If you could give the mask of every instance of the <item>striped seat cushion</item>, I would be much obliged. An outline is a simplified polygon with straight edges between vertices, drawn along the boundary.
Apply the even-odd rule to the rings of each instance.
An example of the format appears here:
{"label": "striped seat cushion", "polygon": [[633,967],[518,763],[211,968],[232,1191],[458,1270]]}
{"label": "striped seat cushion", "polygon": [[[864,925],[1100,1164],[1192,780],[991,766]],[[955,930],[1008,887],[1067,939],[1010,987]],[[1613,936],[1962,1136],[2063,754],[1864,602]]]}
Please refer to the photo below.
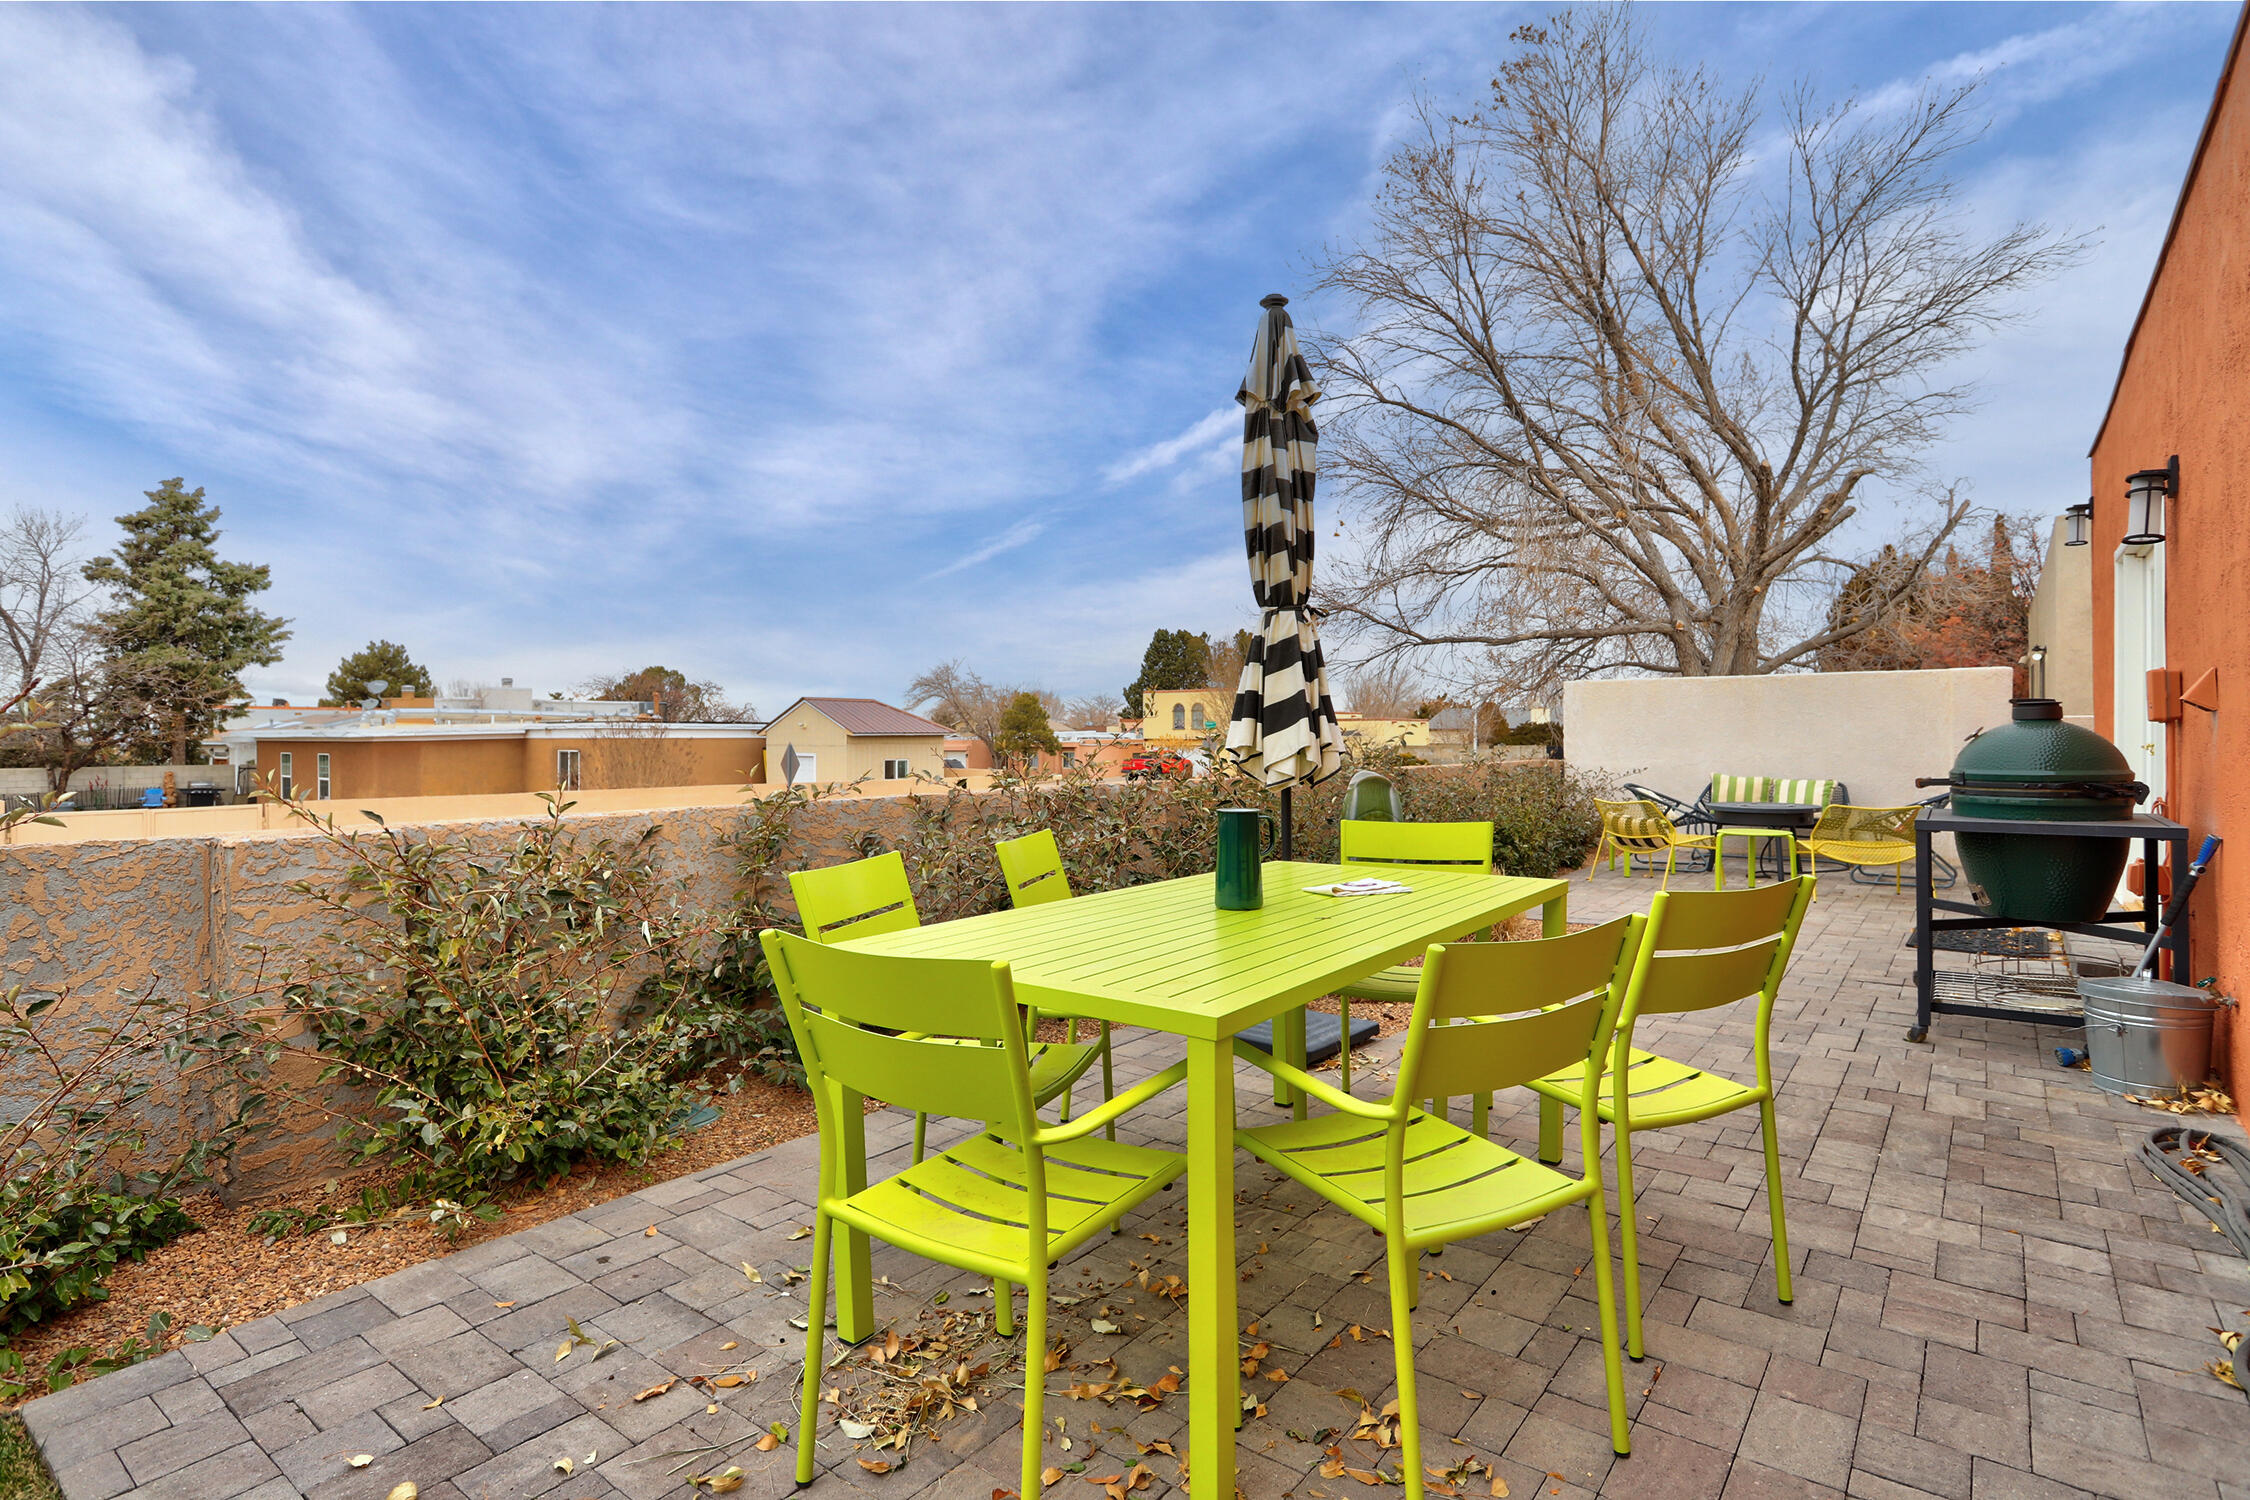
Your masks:
{"label": "striped seat cushion", "polygon": [[1662,816],[1613,816],[1610,822],[1612,836],[1619,839],[1649,840],[1661,845],[1670,841],[1676,830],[1669,819]]}
{"label": "striped seat cushion", "polygon": [[1825,779],[1794,779],[1714,774],[1710,782],[1709,799],[1715,803],[1778,803],[1826,806],[1834,799],[1836,782]]}

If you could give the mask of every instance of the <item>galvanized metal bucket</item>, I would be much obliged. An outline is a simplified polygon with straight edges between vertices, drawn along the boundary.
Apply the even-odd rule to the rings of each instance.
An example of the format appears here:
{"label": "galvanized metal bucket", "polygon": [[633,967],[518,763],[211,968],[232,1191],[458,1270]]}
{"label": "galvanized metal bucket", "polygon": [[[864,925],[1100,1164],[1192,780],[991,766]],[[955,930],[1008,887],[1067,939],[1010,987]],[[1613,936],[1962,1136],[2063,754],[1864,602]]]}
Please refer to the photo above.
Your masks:
{"label": "galvanized metal bucket", "polygon": [[2079,980],[2091,1074],[2098,1086],[2112,1093],[2168,1091],[2203,1085],[2209,1074],[2213,1017],[2219,1002],[2205,990],[2154,979],[2128,976]]}

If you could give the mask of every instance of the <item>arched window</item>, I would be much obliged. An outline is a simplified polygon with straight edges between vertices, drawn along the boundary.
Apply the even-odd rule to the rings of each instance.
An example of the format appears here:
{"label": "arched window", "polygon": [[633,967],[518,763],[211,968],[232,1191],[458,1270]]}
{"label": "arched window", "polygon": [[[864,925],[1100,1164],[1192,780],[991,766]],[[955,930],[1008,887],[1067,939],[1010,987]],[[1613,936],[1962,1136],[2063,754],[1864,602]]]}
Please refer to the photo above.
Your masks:
{"label": "arched window", "polygon": [[1210,723],[1208,719],[1204,705],[1200,703],[1196,703],[1193,708],[1193,728],[1200,731],[1210,727]]}
{"label": "arched window", "polygon": [[1186,727],[1186,706],[1176,704],[1172,710],[1173,729],[1183,731]]}

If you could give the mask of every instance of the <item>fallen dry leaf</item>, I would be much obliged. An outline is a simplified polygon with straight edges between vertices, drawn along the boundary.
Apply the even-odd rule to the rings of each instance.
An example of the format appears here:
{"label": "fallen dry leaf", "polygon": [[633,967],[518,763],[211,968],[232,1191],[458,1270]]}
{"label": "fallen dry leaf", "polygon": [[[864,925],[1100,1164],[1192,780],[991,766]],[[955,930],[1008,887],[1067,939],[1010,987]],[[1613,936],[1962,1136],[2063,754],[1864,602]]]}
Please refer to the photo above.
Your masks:
{"label": "fallen dry leaf", "polygon": [[676,1378],[667,1380],[636,1393],[632,1398],[634,1402],[642,1402],[663,1394],[673,1387],[676,1383]]}
{"label": "fallen dry leaf", "polygon": [[796,1241],[811,1237],[814,1232],[812,1227],[808,1225],[802,1225],[793,1229],[785,1238],[790,1241]]}
{"label": "fallen dry leaf", "polygon": [[879,1475],[888,1473],[892,1466],[887,1460],[873,1459],[862,1457],[857,1460],[860,1467],[871,1473]]}
{"label": "fallen dry leaf", "polygon": [[419,1488],[413,1481],[405,1481],[393,1487],[386,1497],[386,1500],[419,1500]]}
{"label": "fallen dry leaf", "polygon": [[362,1453],[353,1455],[347,1459],[348,1465],[353,1468],[361,1468],[370,1465],[373,1461],[373,1454]]}
{"label": "fallen dry leaf", "polygon": [[658,1233],[657,1229],[654,1225],[650,1225],[644,1231],[644,1237],[655,1237]]}

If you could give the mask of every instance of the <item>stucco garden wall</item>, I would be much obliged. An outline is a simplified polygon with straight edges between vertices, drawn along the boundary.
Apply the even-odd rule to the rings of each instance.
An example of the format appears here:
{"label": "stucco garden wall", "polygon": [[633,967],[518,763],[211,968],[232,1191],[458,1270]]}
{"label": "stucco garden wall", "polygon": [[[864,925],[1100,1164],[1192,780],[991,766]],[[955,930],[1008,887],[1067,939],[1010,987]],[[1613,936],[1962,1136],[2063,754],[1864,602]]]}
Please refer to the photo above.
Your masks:
{"label": "stucco garden wall", "polygon": [[[170,996],[225,995],[240,1004],[286,971],[290,950],[311,935],[323,914],[290,888],[295,882],[341,879],[343,854],[310,831],[280,829],[179,837],[26,844],[0,850],[0,909],[7,913],[0,972],[32,993],[68,990],[70,998],[50,1016],[60,1026],[79,1028],[116,1013],[124,998],[153,988]],[[632,841],[652,822],[659,825],[659,869],[685,882],[689,901],[714,908],[731,902],[735,888],[735,861],[721,839],[741,824],[742,806],[735,803],[652,810],[572,812],[568,819],[578,835]],[[823,800],[797,814],[789,857],[820,864],[856,856],[855,840],[871,830],[893,840],[906,832],[908,799],[893,796]],[[252,1194],[332,1176],[340,1165],[325,1145],[325,1120],[310,1114],[292,1118],[240,1161],[232,1186]],[[430,827],[470,844],[504,845],[521,831],[519,818],[441,823]],[[159,1105],[158,1129],[193,1118],[194,1100]]]}
{"label": "stucco garden wall", "polygon": [[1961,745],[1973,732],[2008,721],[2012,672],[2005,666],[1917,671],[1791,674],[1698,678],[1643,678],[1573,682],[1565,687],[1564,712],[1569,762],[1598,777],[1635,782],[1691,802],[1716,773],[1844,780],[1854,801],[1864,805],[1905,805],[1931,794],[1914,786],[1916,777],[1945,775]]}

